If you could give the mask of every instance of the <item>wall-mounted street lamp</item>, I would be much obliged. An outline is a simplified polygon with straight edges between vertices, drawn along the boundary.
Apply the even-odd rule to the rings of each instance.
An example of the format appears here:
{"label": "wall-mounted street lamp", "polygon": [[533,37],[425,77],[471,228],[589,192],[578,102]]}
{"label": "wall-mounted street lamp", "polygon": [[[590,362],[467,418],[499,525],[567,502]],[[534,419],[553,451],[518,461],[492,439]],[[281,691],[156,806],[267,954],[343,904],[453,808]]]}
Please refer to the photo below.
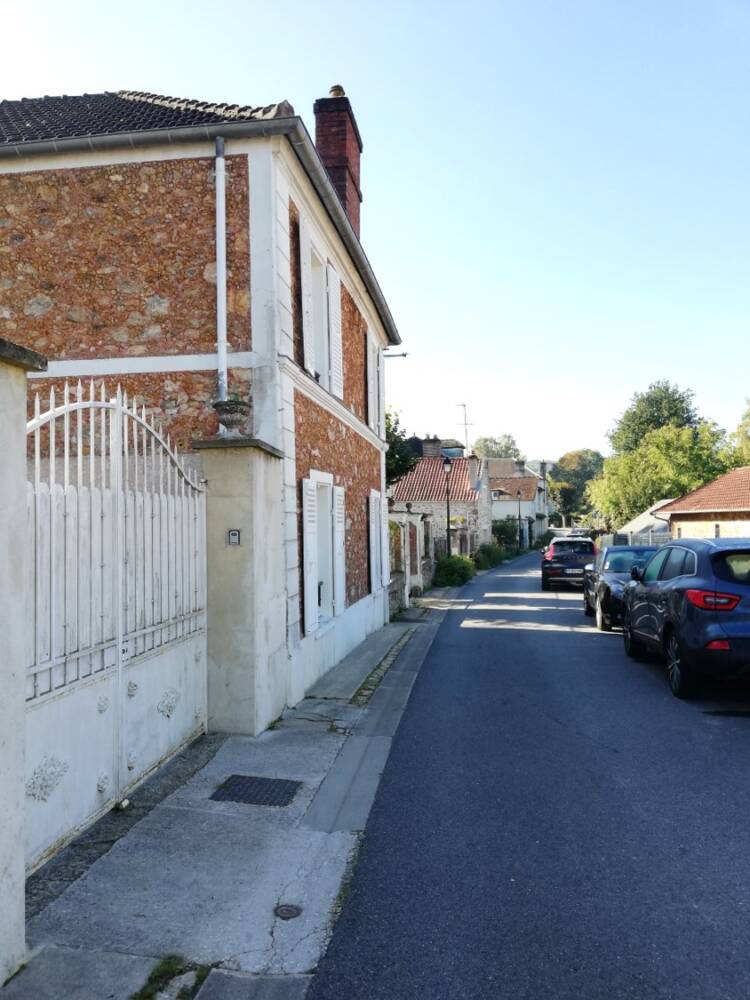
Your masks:
{"label": "wall-mounted street lamp", "polygon": [[446,480],[446,522],[447,544],[447,553],[449,557],[452,554],[451,543],[450,508],[450,477],[452,462],[450,457],[445,456],[443,460],[443,464]]}

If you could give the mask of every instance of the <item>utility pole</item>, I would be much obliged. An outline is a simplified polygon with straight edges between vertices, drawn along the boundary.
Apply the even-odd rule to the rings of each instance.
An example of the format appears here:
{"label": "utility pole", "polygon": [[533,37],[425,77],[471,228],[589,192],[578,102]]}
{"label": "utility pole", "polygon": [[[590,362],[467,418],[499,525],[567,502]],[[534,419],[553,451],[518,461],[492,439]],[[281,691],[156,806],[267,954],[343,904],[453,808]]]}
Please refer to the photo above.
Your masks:
{"label": "utility pole", "polygon": [[457,404],[459,408],[463,409],[464,416],[463,421],[460,422],[464,428],[465,442],[467,457],[469,453],[469,446],[468,427],[474,425],[468,422],[467,411],[467,406],[464,402],[460,404]]}

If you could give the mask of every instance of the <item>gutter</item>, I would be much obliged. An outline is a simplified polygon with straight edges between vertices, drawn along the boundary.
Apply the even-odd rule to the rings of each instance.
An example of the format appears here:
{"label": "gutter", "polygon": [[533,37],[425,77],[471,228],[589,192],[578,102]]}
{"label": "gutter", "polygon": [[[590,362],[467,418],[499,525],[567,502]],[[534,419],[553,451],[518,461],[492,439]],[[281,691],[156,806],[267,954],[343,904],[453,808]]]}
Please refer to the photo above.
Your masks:
{"label": "gutter", "polygon": [[286,137],[322,202],[337,232],[355,264],[392,345],[401,344],[401,339],[387,303],[370,264],[333,187],[313,142],[300,116],[288,118],[228,122],[171,129],[117,133],[107,135],[33,141],[0,146],[0,170],[4,160],[14,160],[46,155],[60,155],[77,152],[96,152],[215,141],[218,137],[226,139]]}
{"label": "gutter", "polygon": [[227,354],[227,264],[226,241],[226,195],[225,146],[223,137],[217,137],[215,141],[215,230],[216,252],[216,299],[217,401],[227,401],[228,377]]}

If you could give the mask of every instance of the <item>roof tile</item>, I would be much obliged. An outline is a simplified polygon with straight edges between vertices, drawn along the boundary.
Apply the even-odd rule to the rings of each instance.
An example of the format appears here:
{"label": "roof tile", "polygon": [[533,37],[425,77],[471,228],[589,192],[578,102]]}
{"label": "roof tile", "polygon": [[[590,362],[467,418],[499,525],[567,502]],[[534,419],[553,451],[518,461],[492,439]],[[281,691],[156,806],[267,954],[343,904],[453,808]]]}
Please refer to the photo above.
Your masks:
{"label": "roof tile", "polygon": [[659,508],[659,514],[673,514],[694,512],[707,513],[735,511],[750,512],[750,466],[745,466],[731,471],[683,496]]}
{"label": "roof tile", "polygon": [[[398,502],[421,502],[442,501],[446,500],[446,478],[442,458],[422,458],[412,470],[393,486],[393,499]],[[479,494],[469,485],[469,458],[453,458],[450,475],[450,497],[452,501],[475,503]]]}
{"label": "roof tile", "polygon": [[134,91],[121,91],[71,96],[44,97],[0,102],[0,145],[13,145],[28,142],[107,135],[115,133],[147,131],[248,120],[260,120],[294,116],[294,110],[287,101],[261,107],[251,107],[203,102]]}

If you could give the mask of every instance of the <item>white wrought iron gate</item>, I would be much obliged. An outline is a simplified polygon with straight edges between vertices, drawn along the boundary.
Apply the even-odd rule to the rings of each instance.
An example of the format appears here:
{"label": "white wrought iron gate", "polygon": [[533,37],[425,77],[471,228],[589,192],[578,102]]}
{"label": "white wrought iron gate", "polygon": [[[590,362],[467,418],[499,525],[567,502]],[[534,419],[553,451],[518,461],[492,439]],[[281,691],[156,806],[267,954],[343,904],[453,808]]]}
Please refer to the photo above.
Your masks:
{"label": "white wrought iron gate", "polygon": [[80,383],[73,393],[67,384],[60,404],[51,390],[48,408],[42,413],[38,394],[27,430],[31,479],[28,485],[28,543],[33,552],[27,584],[26,746],[27,862],[31,868],[76,831],[124,796],[128,789],[206,725],[205,526],[205,491],[158,427],[119,390],[110,398],[103,387],[96,398],[93,381],[85,393]]}

